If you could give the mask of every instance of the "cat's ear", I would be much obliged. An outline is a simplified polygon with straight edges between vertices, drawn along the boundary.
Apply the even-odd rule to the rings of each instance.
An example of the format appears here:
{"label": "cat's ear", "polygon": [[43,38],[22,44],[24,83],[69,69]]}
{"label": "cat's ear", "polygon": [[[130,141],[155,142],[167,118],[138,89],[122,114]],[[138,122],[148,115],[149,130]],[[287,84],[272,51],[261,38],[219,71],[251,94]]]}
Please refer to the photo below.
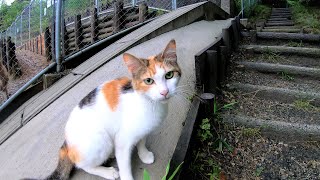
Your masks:
{"label": "cat's ear", "polygon": [[177,61],[176,48],[176,43],[174,39],[172,39],[167,45],[163,52],[162,53],[161,58],[165,60],[166,61]]}
{"label": "cat's ear", "polygon": [[143,62],[138,58],[128,53],[124,53],[123,56],[124,61],[128,68],[129,72],[133,73],[132,74],[136,73],[141,66],[143,66]]}

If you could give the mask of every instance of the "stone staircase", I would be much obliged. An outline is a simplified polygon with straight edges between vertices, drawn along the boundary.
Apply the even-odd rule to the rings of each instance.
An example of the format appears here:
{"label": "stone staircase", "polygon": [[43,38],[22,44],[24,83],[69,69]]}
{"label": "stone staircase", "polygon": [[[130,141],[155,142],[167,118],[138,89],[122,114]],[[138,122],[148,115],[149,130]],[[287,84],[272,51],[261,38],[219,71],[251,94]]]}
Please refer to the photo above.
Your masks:
{"label": "stone staircase", "polygon": [[260,174],[261,179],[320,179],[320,58],[320,35],[303,34],[302,30],[294,23],[290,9],[286,8],[273,8],[271,16],[263,26],[258,28],[254,38],[250,37],[240,48],[240,52],[234,55],[232,59],[231,72],[225,91],[233,96],[238,104],[231,110],[223,112],[222,116],[225,123],[244,127],[245,128],[258,128],[262,133],[259,141],[254,142],[248,154],[252,154],[257,160],[257,165],[263,169]]}

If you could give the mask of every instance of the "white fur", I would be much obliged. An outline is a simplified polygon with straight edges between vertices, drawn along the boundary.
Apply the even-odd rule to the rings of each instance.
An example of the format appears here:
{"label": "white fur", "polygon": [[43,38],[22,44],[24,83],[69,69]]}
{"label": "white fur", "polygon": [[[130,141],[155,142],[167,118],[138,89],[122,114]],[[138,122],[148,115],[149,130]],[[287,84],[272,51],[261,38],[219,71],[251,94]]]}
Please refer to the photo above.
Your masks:
{"label": "white fur", "polygon": [[[87,106],[82,109],[75,107],[70,116],[65,129],[66,137],[68,146],[73,146],[77,147],[82,159],[76,166],[88,172],[105,178],[114,179],[119,177],[118,172],[113,168],[108,168],[99,166],[109,158],[111,153],[115,150],[120,176],[122,180],[133,180],[131,169],[131,151],[134,146],[137,145],[139,158],[145,163],[150,164],[154,162],[154,155],[145,146],[145,139],[148,134],[156,128],[167,115],[168,111],[167,99],[172,96],[180,77],[175,77],[166,81],[165,76],[166,72],[157,66],[157,72],[154,78],[156,84],[151,87],[145,94],[134,92],[121,94],[119,103],[115,111],[111,111],[101,91],[97,94],[95,104]],[[159,93],[164,89],[168,89],[169,93],[166,98]]]}

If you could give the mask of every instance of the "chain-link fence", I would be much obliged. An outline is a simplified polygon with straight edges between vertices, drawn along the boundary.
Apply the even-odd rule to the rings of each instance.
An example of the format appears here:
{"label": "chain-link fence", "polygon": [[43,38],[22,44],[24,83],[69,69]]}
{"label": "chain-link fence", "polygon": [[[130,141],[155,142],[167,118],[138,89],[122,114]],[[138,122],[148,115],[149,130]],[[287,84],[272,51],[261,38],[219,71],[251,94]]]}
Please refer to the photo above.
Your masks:
{"label": "chain-link fence", "polygon": [[239,4],[240,8],[238,9],[240,9],[240,13],[242,18],[247,17],[249,17],[255,5],[261,1],[259,0],[237,0],[240,1]]}
{"label": "chain-link fence", "polygon": [[[204,0],[80,0],[31,0],[21,13],[10,26],[4,32],[0,32],[0,106],[7,98],[14,99],[21,92],[29,86],[37,82],[37,78],[41,77],[41,73],[45,73],[44,69],[48,69],[48,66],[53,67],[53,64],[59,67],[65,58],[101,40],[109,37],[119,32],[176,9],[183,6],[203,1]],[[57,71],[62,70],[58,68]]]}

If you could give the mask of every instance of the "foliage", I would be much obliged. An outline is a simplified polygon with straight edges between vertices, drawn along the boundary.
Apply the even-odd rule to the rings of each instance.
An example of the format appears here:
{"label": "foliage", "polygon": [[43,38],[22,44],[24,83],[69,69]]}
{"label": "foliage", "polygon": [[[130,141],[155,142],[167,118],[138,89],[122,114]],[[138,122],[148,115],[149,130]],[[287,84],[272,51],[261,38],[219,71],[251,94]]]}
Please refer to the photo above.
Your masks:
{"label": "foliage", "polygon": [[256,5],[253,9],[251,16],[249,17],[249,21],[253,23],[258,22],[256,21],[261,20],[265,19],[265,20],[270,16],[271,12],[271,7],[266,5],[262,5],[258,4],[260,5]]}
{"label": "foliage", "polygon": [[200,125],[200,129],[198,131],[198,136],[202,142],[203,142],[213,137],[212,133],[211,132],[211,125],[208,118],[204,119],[203,119]]}
{"label": "foliage", "polygon": [[320,11],[319,7],[310,6],[306,6],[302,4],[299,0],[288,0],[288,3],[291,7],[293,15],[293,18],[296,24],[300,25],[302,27],[307,31],[311,33],[320,33],[320,15],[319,11]]}
{"label": "foliage", "polygon": [[16,0],[9,6],[5,4],[2,4],[0,7],[0,31],[2,31],[8,28],[14,21],[19,14],[20,16],[20,14],[24,8],[29,2],[29,0],[25,0],[21,1],[20,0]]}

